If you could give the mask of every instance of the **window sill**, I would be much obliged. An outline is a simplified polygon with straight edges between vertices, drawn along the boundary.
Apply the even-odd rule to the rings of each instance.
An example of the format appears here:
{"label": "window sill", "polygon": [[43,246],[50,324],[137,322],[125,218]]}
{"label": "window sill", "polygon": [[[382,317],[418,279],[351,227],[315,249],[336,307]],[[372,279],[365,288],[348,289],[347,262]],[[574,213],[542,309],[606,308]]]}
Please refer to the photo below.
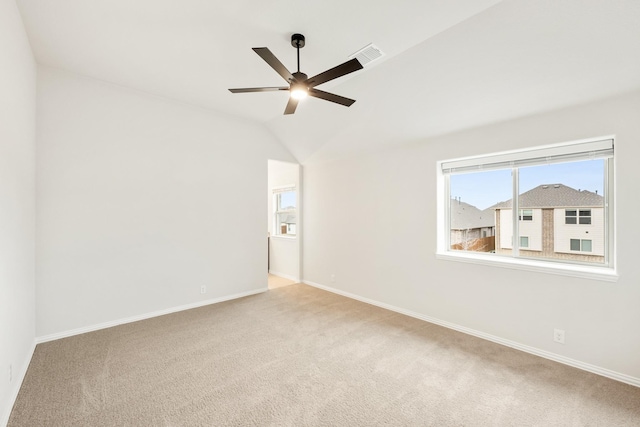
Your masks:
{"label": "window sill", "polygon": [[560,275],[590,279],[611,282],[617,282],[619,276],[614,269],[606,267],[599,267],[558,263],[498,256],[496,257],[467,253],[437,252],[435,257],[438,259],[471,263],[506,268]]}
{"label": "window sill", "polygon": [[279,235],[271,235],[270,238],[286,240],[296,240],[297,236]]}

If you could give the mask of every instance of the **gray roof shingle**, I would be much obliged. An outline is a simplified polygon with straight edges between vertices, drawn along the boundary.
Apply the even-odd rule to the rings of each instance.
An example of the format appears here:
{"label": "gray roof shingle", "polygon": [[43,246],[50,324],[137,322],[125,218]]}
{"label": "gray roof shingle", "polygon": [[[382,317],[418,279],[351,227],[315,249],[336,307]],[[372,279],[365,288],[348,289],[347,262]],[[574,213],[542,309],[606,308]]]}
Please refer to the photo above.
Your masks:
{"label": "gray roof shingle", "polygon": [[[562,184],[542,184],[520,195],[519,200],[519,208],[545,208],[568,207],[604,207],[604,197],[588,190],[577,190]],[[512,205],[512,199],[496,204],[487,209],[509,209]]]}
{"label": "gray roof shingle", "polygon": [[493,209],[489,208],[483,211],[472,205],[455,199],[451,199],[450,206],[450,228],[456,230],[463,230],[486,227],[493,227],[495,224]]}

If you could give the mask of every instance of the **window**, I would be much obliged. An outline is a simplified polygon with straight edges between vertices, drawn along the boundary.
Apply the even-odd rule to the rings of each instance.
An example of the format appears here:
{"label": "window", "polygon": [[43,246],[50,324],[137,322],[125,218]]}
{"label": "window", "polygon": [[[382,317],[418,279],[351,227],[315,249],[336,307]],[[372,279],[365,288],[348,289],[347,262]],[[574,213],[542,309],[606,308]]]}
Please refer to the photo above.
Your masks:
{"label": "window", "polygon": [[592,252],[592,240],[576,239],[570,239],[570,250],[573,251]]}
{"label": "window", "polygon": [[565,224],[577,224],[577,210],[565,210]]}
{"label": "window", "polygon": [[570,250],[575,251],[580,251],[580,240],[578,239],[570,239]]}
{"label": "window", "polygon": [[579,210],[579,224],[591,224],[591,211],[592,210],[589,209],[585,210]]}
{"label": "window", "polygon": [[533,210],[531,209],[521,209],[520,212],[519,216],[519,220],[524,221],[532,221],[533,219]]}
{"label": "window", "polygon": [[296,228],[297,223],[296,206],[296,191],[295,187],[284,187],[273,190],[274,198],[274,230],[273,234],[277,236],[295,236],[297,231]]}
{"label": "window", "polygon": [[591,209],[565,209],[565,224],[591,224]]}
{"label": "window", "polygon": [[[613,163],[614,147],[612,139],[560,144],[439,162],[440,192],[443,196],[439,201],[438,256],[512,266],[521,265],[545,270],[576,272],[582,271],[614,278],[613,193]],[[590,267],[604,267],[595,270]]]}

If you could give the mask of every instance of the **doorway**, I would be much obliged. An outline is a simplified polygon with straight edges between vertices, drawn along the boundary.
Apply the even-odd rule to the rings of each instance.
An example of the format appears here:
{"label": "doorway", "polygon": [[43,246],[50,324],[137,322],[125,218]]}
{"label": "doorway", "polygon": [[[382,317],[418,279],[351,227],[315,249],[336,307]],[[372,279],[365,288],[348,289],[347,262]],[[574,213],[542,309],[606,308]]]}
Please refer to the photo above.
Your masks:
{"label": "doorway", "polygon": [[268,246],[268,288],[273,289],[301,282],[300,252],[301,232],[301,220],[300,164],[272,160],[268,160],[267,210],[268,224],[267,242]]}

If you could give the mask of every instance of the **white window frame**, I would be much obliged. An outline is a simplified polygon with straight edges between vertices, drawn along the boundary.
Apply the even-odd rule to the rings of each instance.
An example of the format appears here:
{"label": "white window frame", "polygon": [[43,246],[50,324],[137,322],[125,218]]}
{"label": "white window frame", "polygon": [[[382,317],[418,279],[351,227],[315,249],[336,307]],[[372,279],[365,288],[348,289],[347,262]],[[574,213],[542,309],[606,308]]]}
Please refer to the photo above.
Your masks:
{"label": "white window frame", "polygon": [[[614,135],[596,138],[537,147],[441,161],[437,161],[437,239],[436,258],[446,260],[562,275],[614,282],[619,279],[616,269],[614,185],[615,165],[615,158],[613,154]],[[605,265],[587,264],[545,259],[535,259],[518,257],[518,246],[513,248],[513,256],[498,256],[491,254],[451,250],[449,245],[450,231],[449,221],[450,173],[463,171],[468,172],[496,169],[512,169],[513,181],[513,205],[512,209],[513,221],[513,235],[518,237],[519,211],[517,204],[519,191],[518,186],[518,175],[519,167],[539,164],[585,160],[590,158],[606,158],[605,167]]]}
{"label": "white window frame", "polygon": [[[273,201],[273,232],[271,237],[286,239],[296,239],[299,231],[298,226],[298,210],[297,208],[299,200],[299,194],[295,185],[286,185],[288,186],[275,187],[272,189]],[[281,234],[279,222],[278,220],[279,214],[285,214],[288,213],[292,213],[296,215],[296,234]],[[296,208],[286,210],[278,210],[279,206],[280,195],[287,192],[295,192],[296,202]]]}

